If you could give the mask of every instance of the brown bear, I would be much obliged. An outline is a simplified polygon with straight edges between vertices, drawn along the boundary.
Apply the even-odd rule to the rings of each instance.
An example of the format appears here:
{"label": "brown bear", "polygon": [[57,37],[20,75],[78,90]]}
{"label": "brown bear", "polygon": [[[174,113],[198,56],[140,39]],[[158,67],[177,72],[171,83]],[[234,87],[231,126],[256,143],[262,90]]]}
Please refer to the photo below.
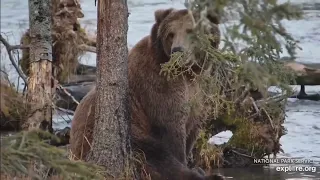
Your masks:
{"label": "brown bear", "polygon": [[[188,106],[186,106],[191,96],[199,90],[197,86],[188,77],[182,76],[172,80],[168,81],[166,77],[160,74],[161,64],[169,61],[172,53],[187,50],[190,46],[190,42],[186,37],[193,30],[194,24],[187,9],[178,10],[177,9],[156,10],[155,14],[155,23],[152,28],[151,35],[146,36],[141,40],[130,50],[128,59],[129,94],[131,113],[131,127],[132,147],[136,150],[142,150],[145,156],[147,163],[146,169],[153,179],[165,180],[187,180],[224,179],[218,175],[205,175],[199,171],[189,169],[187,165],[187,157],[192,149],[198,134],[202,117]],[[72,153],[79,159],[85,158],[90,148],[90,144],[92,141],[92,133],[94,125],[94,119],[96,91],[94,87],[82,100],[76,109],[71,128],[70,141]],[[208,33],[220,36],[220,32],[218,26],[218,21],[216,17],[210,17],[210,26]],[[219,41],[212,42],[214,46],[218,47]]]}

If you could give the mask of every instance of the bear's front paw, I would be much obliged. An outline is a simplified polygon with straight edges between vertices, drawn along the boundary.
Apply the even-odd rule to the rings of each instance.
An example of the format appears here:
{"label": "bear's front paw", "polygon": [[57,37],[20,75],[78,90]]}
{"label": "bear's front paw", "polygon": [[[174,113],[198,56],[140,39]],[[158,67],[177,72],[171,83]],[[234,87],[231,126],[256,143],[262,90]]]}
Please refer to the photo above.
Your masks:
{"label": "bear's front paw", "polygon": [[216,174],[211,174],[213,175],[209,175],[205,177],[205,180],[225,180],[224,176],[223,176]]}

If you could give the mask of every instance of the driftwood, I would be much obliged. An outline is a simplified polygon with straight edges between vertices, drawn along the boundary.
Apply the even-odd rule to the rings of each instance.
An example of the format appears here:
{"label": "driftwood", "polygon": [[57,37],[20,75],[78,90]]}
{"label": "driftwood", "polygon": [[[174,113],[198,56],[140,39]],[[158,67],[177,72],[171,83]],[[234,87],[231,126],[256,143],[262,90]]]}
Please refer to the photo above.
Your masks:
{"label": "driftwood", "polygon": [[297,94],[290,97],[293,98],[309,100],[318,101],[320,100],[320,94],[312,94],[310,95],[306,94],[305,89],[305,85],[320,85],[320,63],[304,63],[290,62],[286,62],[285,65],[286,66],[292,69],[297,75],[295,80],[297,85],[301,85],[300,92]]}
{"label": "driftwood", "polygon": [[[320,85],[320,63],[309,63],[287,62],[286,61],[285,66],[291,68],[296,74],[297,75],[296,80],[296,85]],[[294,85],[293,83],[292,85]]]}

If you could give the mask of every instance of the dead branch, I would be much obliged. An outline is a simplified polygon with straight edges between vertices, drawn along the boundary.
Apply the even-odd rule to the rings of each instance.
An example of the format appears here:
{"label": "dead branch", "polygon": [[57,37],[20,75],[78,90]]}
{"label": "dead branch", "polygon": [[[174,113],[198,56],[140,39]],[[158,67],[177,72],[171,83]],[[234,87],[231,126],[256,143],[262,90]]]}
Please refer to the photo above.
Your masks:
{"label": "dead branch", "polygon": [[63,86],[59,84],[57,79],[54,79],[53,77],[51,78],[54,82],[55,86],[56,87],[64,91],[64,93],[68,96],[78,105],[79,105],[79,102],[66,90]]}
{"label": "dead branch", "polygon": [[11,86],[11,83],[10,82],[8,73],[6,72],[2,69],[0,69],[0,73],[1,85],[2,83],[7,84]]}
{"label": "dead branch", "polygon": [[260,111],[257,105],[252,97],[248,98],[250,99],[256,112],[259,114],[260,114]]}
{"label": "dead branch", "polygon": [[273,122],[270,116],[265,108],[262,108],[263,112],[264,111],[267,116],[271,126],[274,131],[275,129],[275,128],[273,124]]}
{"label": "dead branch", "polygon": [[231,150],[232,152],[238,155],[249,158],[253,159],[254,157],[241,153],[235,150]]}
{"label": "dead branch", "polygon": [[266,105],[272,102],[279,102],[289,97],[285,94],[280,94],[278,95],[274,95],[276,96],[269,97],[265,99],[257,100],[256,103],[257,107],[259,107],[259,109],[262,105]]}
{"label": "dead branch", "polygon": [[12,64],[15,68],[19,75],[24,81],[26,86],[27,86],[27,78],[21,70],[14,60],[13,55],[12,57],[11,51],[17,49],[24,49],[28,48],[27,46],[15,45],[14,46],[10,45],[2,35],[0,35],[0,40],[5,47],[8,53],[9,59],[10,60]]}
{"label": "dead branch", "polygon": [[244,100],[249,93],[249,90],[246,86],[245,88],[241,95],[235,100],[235,104],[240,104],[240,102]]}
{"label": "dead branch", "polygon": [[70,97],[71,97],[74,102],[78,105],[79,105],[79,102],[67,91],[64,87],[59,84],[57,85],[59,89],[63,90],[65,94],[66,94]]}

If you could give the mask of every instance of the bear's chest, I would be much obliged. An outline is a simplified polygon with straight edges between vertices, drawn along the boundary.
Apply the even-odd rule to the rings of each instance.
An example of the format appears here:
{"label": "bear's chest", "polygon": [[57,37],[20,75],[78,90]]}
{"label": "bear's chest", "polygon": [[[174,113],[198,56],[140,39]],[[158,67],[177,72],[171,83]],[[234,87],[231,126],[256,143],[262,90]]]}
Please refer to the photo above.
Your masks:
{"label": "bear's chest", "polygon": [[143,94],[142,101],[144,104],[144,109],[150,119],[157,121],[183,121],[187,122],[187,121],[191,115],[192,110],[192,99],[196,94],[197,90],[195,86],[187,82],[183,82],[179,82],[174,84],[168,84],[166,88],[157,89],[157,87],[150,87],[148,93]]}

